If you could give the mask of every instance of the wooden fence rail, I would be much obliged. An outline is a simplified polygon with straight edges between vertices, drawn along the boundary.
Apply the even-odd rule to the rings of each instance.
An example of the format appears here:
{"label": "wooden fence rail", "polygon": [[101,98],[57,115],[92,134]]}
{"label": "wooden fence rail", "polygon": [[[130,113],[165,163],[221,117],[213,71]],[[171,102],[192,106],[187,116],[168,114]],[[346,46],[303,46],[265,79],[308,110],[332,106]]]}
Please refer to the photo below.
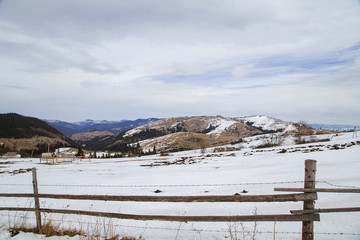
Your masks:
{"label": "wooden fence rail", "polygon": [[317,197],[316,193],[303,194],[289,194],[267,195],[227,195],[193,196],[130,196],[108,195],[77,195],[55,194],[28,194],[14,193],[12,194],[0,193],[0,197],[8,197],[45,198],[58,199],[81,200],[92,200],[115,201],[129,201],[152,202],[292,202],[312,200],[317,200]]}
{"label": "wooden fence rail", "polygon": [[[321,221],[318,213],[331,212],[341,212],[360,211],[358,207],[350,208],[315,209],[314,201],[317,200],[317,192],[358,192],[359,189],[330,189],[321,189],[315,188],[316,160],[305,160],[305,175],[304,188],[275,188],[276,191],[303,192],[304,193],[261,195],[245,195],[187,196],[129,196],[107,195],[80,195],[58,194],[39,194],[37,184],[36,168],[32,168],[33,178],[33,189],[34,193],[27,194],[21,193],[0,193],[0,197],[27,198],[34,198],[35,201],[34,208],[4,207],[0,207],[0,211],[30,211],[35,212],[38,231],[41,227],[41,213],[48,213],[71,214],[104,217],[123,219],[142,220],[176,221],[183,222],[249,222],[272,221],[276,222],[283,221],[290,222],[297,221],[301,221],[303,226],[302,233],[302,240],[313,240],[314,234],[314,221]],[[62,209],[57,209],[41,208],[39,198],[79,200],[121,201],[164,202],[294,202],[303,201],[303,210],[292,210],[290,214],[260,215],[226,216],[179,216],[157,215],[140,215],[116,213]]]}
{"label": "wooden fence rail", "polygon": [[[136,215],[132,214],[112,213],[106,212],[86,211],[78,210],[60,209],[56,209],[40,208],[39,212],[52,213],[70,214],[103,217],[123,219],[140,220],[147,220],[168,221],[191,222],[255,222],[253,221],[260,222],[269,221],[274,222],[274,221],[278,222],[283,221],[289,222],[298,221],[319,221],[320,219],[318,214],[299,214],[293,215],[289,214],[277,215],[254,215],[232,216],[181,216],[159,215]],[[15,211],[35,211],[35,208],[19,208],[3,207],[5,208],[0,208],[0,210]]]}
{"label": "wooden fence rail", "polygon": [[360,207],[351,207],[349,208],[331,208],[308,210],[290,210],[291,213],[294,214],[314,213],[326,213],[343,212],[360,212]]}

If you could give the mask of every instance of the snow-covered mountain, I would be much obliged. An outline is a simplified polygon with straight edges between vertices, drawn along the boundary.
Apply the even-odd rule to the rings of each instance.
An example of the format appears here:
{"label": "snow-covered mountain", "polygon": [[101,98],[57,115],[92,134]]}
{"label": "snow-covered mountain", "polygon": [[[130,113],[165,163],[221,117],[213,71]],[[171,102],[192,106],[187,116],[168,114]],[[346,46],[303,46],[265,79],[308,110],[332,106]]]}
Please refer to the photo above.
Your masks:
{"label": "snow-covered mountain", "polygon": [[220,116],[201,116],[197,117],[176,117],[164,119],[141,126],[128,131],[123,135],[121,140],[117,141],[115,145],[120,142],[138,143],[143,150],[156,148],[161,151],[175,151],[187,149],[195,149],[234,143],[241,141],[243,137],[252,136],[258,134],[262,134],[263,132],[236,119]]}
{"label": "snow-covered mountain", "polygon": [[[218,116],[202,116],[198,117],[176,117],[159,120],[127,131],[115,144],[122,142],[135,143],[139,145],[145,151],[151,150],[155,148],[161,151],[176,151],[181,150],[205,148],[242,142],[244,138],[256,135],[275,133],[279,135],[288,135],[295,134],[297,130],[297,124],[266,116],[257,116],[233,118]],[[307,134],[322,134],[328,132],[307,127]]]}
{"label": "snow-covered mountain", "polygon": [[[72,124],[58,121],[52,123],[54,126],[72,128],[72,131],[79,131],[82,135],[74,135],[74,140],[92,150],[128,151],[128,146],[136,146],[138,151],[147,151],[155,149],[164,152],[205,148],[237,143],[242,142],[244,138],[256,135],[272,133],[283,135],[296,134],[297,128],[297,123],[288,122],[272,117],[260,116],[241,117],[233,118],[221,116],[174,117],[163,119],[139,119],[135,121],[131,121],[125,120],[117,122],[104,120],[102,121],[86,120]],[[307,128],[309,134],[317,134],[326,133],[325,131]]]}
{"label": "snow-covered mountain", "polygon": [[239,119],[220,116],[200,116],[196,117],[176,117],[164,119],[141,126],[128,131],[123,135],[123,139],[132,142],[136,142],[146,151],[155,148],[161,151],[175,151],[187,149],[196,149],[216,146],[234,143],[241,142],[242,138],[265,133],[263,131],[246,123]]}

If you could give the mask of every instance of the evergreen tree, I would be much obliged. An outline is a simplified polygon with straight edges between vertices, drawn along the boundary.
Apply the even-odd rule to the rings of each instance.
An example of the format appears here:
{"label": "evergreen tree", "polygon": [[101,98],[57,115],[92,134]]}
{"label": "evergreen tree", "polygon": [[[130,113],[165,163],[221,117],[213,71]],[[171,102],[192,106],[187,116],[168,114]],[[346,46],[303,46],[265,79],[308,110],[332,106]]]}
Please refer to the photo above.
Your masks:
{"label": "evergreen tree", "polygon": [[74,156],[84,156],[84,152],[82,148],[80,147],[79,146],[77,154]]}

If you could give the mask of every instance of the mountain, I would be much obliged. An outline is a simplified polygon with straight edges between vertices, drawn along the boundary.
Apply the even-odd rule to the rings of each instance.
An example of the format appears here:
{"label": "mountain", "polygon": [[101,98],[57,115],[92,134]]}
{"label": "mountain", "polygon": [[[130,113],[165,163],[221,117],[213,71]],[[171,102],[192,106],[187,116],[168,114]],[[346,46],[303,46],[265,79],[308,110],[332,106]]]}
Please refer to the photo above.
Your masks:
{"label": "mountain", "polygon": [[56,129],[45,122],[37,118],[24,116],[14,113],[9,113],[5,114],[0,114],[0,141],[1,145],[0,154],[9,151],[16,151],[26,156],[30,154],[30,153],[35,156],[40,154],[41,152],[45,152],[49,149],[54,149],[60,146],[74,146],[75,144],[72,140],[66,137]]}
{"label": "mountain", "polygon": [[128,120],[115,121],[111,121],[103,120],[97,121],[89,119],[84,121],[72,123],[56,120],[43,120],[58,130],[65,135],[68,136],[79,133],[91,132],[96,131],[106,131],[114,134],[118,134],[124,131],[146,124],[155,121],[160,120],[157,118],[150,118],[146,119]]}
{"label": "mountain", "polygon": [[314,129],[306,125],[302,126],[297,123],[288,122],[278,119],[266,116],[258,116],[231,118],[220,116],[201,116],[199,117],[179,117],[163,119],[129,130],[111,139],[106,138],[106,148],[113,151],[121,151],[126,150],[126,146],[132,146],[137,151],[140,149],[145,152],[151,152],[155,151],[167,152],[184,150],[199,149],[238,143],[242,142],[244,138],[256,135],[271,133],[275,133],[283,138],[287,135],[294,135],[299,134],[297,130],[301,127],[301,135],[324,134],[330,131]]}
{"label": "mountain", "polygon": [[[326,130],[312,128],[306,125],[284,121],[276,118],[265,116],[257,116],[230,118],[231,117],[215,116],[175,117],[164,119],[157,119],[153,118],[145,119],[114,121],[101,121],[87,120],[75,123],[70,123],[59,121],[48,121],[48,124],[36,118],[26,117],[16,114],[1,114],[0,119],[0,137],[6,140],[6,146],[12,149],[27,151],[36,149],[42,152],[49,144],[51,149],[56,146],[75,145],[74,142],[83,146],[88,150],[103,151],[131,152],[137,154],[144,152],[168,152],[184,150],[199,149],[241,143],[243,139],[252,136],[270,133],[274,140],[290,135],[300,135],[299,142],[305,141],[301,136],[330,133]],[[66,133],[79,132],[71,135],[71,139],[67,138],[60,133],[59,129]],[[18,140],[11,142],[10,139],[24,139],[32,144],[19,143]],[[0,143],[4,144],[5,140],[0,139]],[[59,128],[57,130],[49,124]],[[271,142],[265,144],[275,144]],[[32,138],[29,142],[28,138]]]}
{"label": "mountain", "polygon": [[154,149],[165,152],[203,148],[241,142],[242,138],[259,134],[262,134],[263,132],[253,127],[248,125],[237,119],[219,116],[202,116],[198,117],[177,117],[164,119],[141,126],[128,131],[117,137],[117,141],[107,147],[111,149],[116,150],[119,145],[126,143],[132,143],[137,145],[145,151],[148,151]]}

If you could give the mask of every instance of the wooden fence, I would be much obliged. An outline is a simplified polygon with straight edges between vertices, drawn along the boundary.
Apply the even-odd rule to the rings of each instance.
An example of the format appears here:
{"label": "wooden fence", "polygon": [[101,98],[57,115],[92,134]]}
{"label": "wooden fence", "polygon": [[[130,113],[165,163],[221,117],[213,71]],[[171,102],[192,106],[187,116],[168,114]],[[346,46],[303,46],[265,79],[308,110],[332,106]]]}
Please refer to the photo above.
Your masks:
{"label": "wooden fence", "polygon": [[60,163],[71,162],[71,163],[77,160],[84,161],[86,160],[90,162],[91,160],[91,158],[82,156],[74,156],[62,157],[54,156],[50,156],[48,157],[41,157],[40,160],[40,165],[41,163],[46,164],[52,164],[52,165]]}
{"label": "wooden fence", "polygon": [[[41,213],[49,213],[72,214],[124,219],[141,220],[175,221],[186,222],[250,222],[271,221],[275,222],[284,221],[288,222],[295,221],[302,222],[302,240],[312,240],[314,237],[314,221],[320,221],[319,213],[332,212],[349,212],[360,211],[360,207],[346,208],[316,209],[314,201],[317,200],[317,192],[343,192],[360,193],[360,189],[333,189],[315,188],[316,164],[316,160],[305,160],[305,171],[304,188],[275,188],[274,191],[302,192],[301,193],[266,195],[237,195],[203,196],[129,196],[107,195],[78,195],[56,194],[39,194],[37,181],[36,168],[32,168],[33,178],[33,194],[12,193],[0,193],[0,197],[15,197],[34,198],[34,208],[4,207],[0,207],[0,210],[15,211],[35,211],[37,227],[39,231],[41,228]],[[60,209],[41,208],[39,198],[86,200],[119,201],[163,202],[294,202],[303,201],[303,210],[291,210],[289,214],[265,215],[222,216],[179,216],[157,215],[139,215],[115,213]]]}

